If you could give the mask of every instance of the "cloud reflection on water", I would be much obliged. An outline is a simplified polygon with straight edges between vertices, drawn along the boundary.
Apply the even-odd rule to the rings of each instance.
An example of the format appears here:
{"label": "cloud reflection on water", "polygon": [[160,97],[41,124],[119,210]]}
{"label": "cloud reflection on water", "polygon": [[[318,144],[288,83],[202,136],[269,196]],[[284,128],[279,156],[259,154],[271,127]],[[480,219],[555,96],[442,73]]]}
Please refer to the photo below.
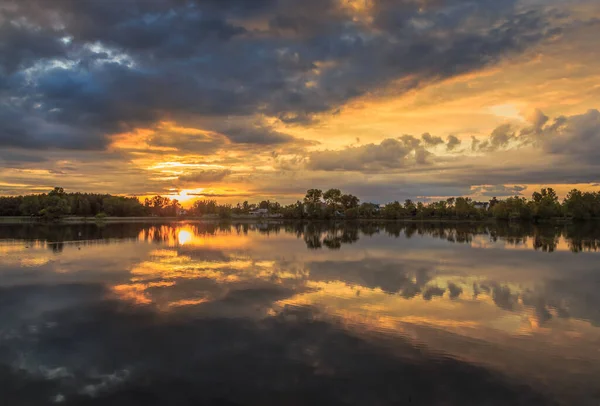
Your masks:
{"label": "cloud reflection on water", "polygon": [[[260,329],[273,318],[283,330],[290,317],[295,320],[299,315],[370,343],[385,341],[384,347],[393,353],[391,344],[427,349],[431,356],[453,359],[521,380],[540,391],[551,390],[566,399],[576,395],[575,388],[588,394],[593,386],[589,378],[599,373],[600,313],[599,276],[596,270],[596,234],[566,229],[531,229],[521,230],[483,227],[364,224],[359,226],[283,224],[274,226],[197,224],[168,225],[109,225],[101,231],[87,226],[75,226],[48,234],[36,229],[11,231],[26,239],[1,242],[0,285],[1,315],[5,321],[0,348],[0,361],[36,376],[38,358],[49,357],[50,367],[68,367],[70,372],[79,361],[55,358],[56,343],[82,339],[92,351],[123,353],[106,347],[118,338],[99,333],[101,328],[113,329],[122,340],[126,330],[135,336],[148,327],[147,319],[188,330],[193,320],[221,320],[236,331],[222,337],[235,348],[238,321]],[[92,377],[147,367],[137,365],[150,355],[133,349],[140,356],[127,362],[121,358],[95,375],[88,371],[71,372],[102,393],[112,393],[108,380]],[[549,249],[507,250],[507,246],[524,246],[528,240],[558,241]],[[63,236],[78,235],[82,228],[82,240],[65,243],[60,250],[47,250]],[[570,369],[577,377],[567,383],[559,370]],[[100,362],[81,349],[79,355],[91,365]],[[59,342],[50,324],[73,330],[61,333]],[[29,351],[33,359],[17,362],[19,351]],[[167,338],[151,328],[149,339],[160,341]],[[318,361],[313,370],[336,375]],[[562,252],[560,246],[578,247]],[[134,323],[123,331],[122,323]],[[70,379],[60,378],[61,386]],[[485,239],[486,244],[472,242]]]}

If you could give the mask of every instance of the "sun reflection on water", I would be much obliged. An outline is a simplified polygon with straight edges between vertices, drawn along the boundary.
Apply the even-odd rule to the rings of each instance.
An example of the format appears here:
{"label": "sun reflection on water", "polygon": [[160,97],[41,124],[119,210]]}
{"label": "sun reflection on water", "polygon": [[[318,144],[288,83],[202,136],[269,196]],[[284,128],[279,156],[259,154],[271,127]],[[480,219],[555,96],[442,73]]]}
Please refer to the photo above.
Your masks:
{"label": "sun reflection on water", "polygon": [[183,245],[188,244],[192,241],[193,237],[193,235],[191,231],[185,229],[181,229],[178,233],[178,241],[180,245]]}

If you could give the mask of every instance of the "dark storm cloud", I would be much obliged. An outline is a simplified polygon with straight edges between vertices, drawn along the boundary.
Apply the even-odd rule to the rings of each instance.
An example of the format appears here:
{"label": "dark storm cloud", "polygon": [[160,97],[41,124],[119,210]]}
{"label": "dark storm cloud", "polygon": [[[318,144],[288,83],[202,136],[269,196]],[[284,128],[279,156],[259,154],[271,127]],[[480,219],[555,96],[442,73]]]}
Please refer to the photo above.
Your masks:
{"label": "dark storm cloud", "polygon": [[[21,68],[32,65],[40,59],[46,58],[63,56],[66,51],[65,45],[58,36],[58,32],[50,28],[40,29],[32,29],[22,22],[16,21],[12,23],[0,22],[0,74],[5,75],[9,75],[14,73]],[[16,15],[8,16],[4,12],[4,18],[17,17]],[[0,8],[0,18],[3,12]]]}
{"label": "dark storm cloud", "polygon": [[593,109],[583,114],[567,117],[559,117],[551,124],[540,131],[541,142],[545,150],[552,154],[566,156],[570,157],[588,164],[597,165],[600,161],[600,111]]}
{"label": "dark storm cloud", "polygon": [[295,138],[287,134],[282,133],[267,127],[240,127],[238,128],[234,128],[223,131],[223,134],[227,136],[233,143],[266,145],[288,143],[296,140]]}
{"label": "dark storm cloud", "polygon": [[47,157],[38,153],[29,153],[28,151],[24,151],[9,149],[2,149],[0,152],[0,164],[3,168],[12,167],[20,167],[25,166],[29,164],[46,162],[48,159]]}
{"label": "dark storm cloud", "polygon": [[[299,2],[284,0],[241,1],[126,0],[117,2],[100,0],[12,0],[0,9],[0,67],[0,145],[30,148],[62,148],[99,149],[107,146],[107,135],[137,127],[150,127],[158,121],[171,117],[182,123],[194,116],[214,116],[264,114],[289,123],[309,123],[315,113],[334,111],[351,98],[380,89],[395,79],[412,77],[396,90],[401,92],[422,84],[475,70],[496,61],[509,52],[518,52],[556,32],[543,10],[518,11],[514,2],[470,1],[436,2],[423,6],[411,1],[374,1],[372,10],[373,25],[359,23],[350,9],[333,0],[314,0]],[[228,133],[233,142],[267,144],[287,142],[290,137],[273,131],[260,134],[251,128]],[[261,28],[254,28],[259,21],[268,23]]]}

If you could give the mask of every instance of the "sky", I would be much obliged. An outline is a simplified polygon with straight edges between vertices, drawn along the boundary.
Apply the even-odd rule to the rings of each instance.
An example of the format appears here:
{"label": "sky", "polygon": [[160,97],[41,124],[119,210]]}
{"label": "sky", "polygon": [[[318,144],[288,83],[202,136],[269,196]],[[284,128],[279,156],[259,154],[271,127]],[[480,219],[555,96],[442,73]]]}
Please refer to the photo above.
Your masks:
{"label": "sky", "polygon": [[339,188],[366,201],[385,202],[408,199],[427,200],[465,195],[478,200],[517,195],[529,197],[534,189],[551,185],[563,196],[571,189],[600,190],[600,56],[596,50],[600,31],[600,2],[593,0],[31,0],[0,0],[0,195],[45,192],[58,185],[69,191],[96,192],[138,196],[161,194],[189,202],[196,198],[214,198],[222,202],[270,200],[291,203],[302,197],[308,188]]}

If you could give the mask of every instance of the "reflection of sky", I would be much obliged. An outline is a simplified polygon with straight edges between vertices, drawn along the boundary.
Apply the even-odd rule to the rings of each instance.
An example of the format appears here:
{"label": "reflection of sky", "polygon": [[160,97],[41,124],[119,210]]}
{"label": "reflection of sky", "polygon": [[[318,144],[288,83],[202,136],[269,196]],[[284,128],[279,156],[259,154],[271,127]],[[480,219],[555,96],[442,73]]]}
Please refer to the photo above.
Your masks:
{"label": "reflection of sky", "polygon": [[[2,295],[11,298],[11,292],[21,292],[18,299],[6,299],[7,306],[0,312],[6,323],[1,333],[5,339],[22,335],[23,322],[36,331],[46,328],[37,324],[50,312],[61,312],[96,300],[114,300],[129,308],[151,309],[167,319],[187,317],[263,320],[293,309],[312,309],[319,318],[341,324],[345,330],[362,337],[373,335],[406,339],[449,357],[464,360],[517,376],[535,378],[562,389],[561,369],[577,370],[578,384],[585,390],[588,378],[600,372],[600,354],[597,350],[600,339],[600,277],[597,273],[598,253],[575,254],[559,248],[552,253],[532,250],[507,250],[504,241],[488,242],[480,236],[473,237],[469,244],[453,244],[446,240],[425,235],[390,237],[384,234],[362,235],[350,245],[343,244],[335,249],[307,250],[307,240],[293,233],[280,232],[272,234],[224,228],[213,233],[203,233],[191,225],[147,227],[135,239],[109,243],[67,243],[59,253],[49,250],[45,242],[0,241],[0,284]],[[92,289],[71,295],[68,290]]]}

